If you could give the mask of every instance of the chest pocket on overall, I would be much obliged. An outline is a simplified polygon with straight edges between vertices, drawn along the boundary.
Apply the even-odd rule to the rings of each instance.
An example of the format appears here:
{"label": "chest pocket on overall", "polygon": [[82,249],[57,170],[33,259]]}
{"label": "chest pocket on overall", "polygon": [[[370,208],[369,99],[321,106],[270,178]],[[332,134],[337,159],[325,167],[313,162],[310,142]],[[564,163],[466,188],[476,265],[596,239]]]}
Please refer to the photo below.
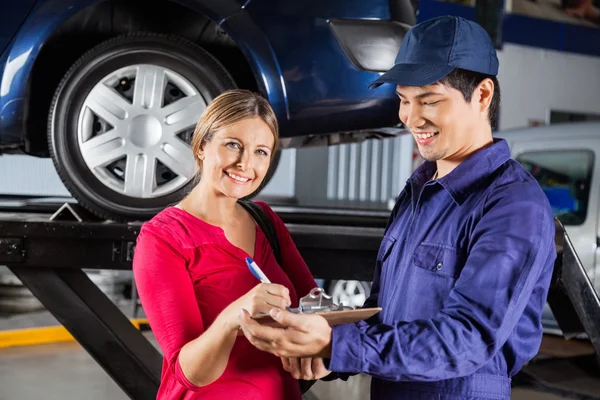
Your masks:
{"label": "chest pocket on overall", "polygon": [[461,271],[464,264],[465,258],[461,249],[446,245],[435,243],[422,243],[415,250],[411,267],[408,301],[410,302],[410,316],[414,319],[432,318],[441,310]]}

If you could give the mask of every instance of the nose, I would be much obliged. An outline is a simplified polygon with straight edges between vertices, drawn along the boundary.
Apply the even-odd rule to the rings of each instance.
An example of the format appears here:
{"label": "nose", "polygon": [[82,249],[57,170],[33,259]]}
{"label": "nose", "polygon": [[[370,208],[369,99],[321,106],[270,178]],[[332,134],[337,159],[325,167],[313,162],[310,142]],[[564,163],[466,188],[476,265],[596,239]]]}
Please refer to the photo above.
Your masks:
{"label": "nose", "polygon": [[247,150],[245,149],[241,151],[238,159],[236,164],[239,169],[243,171],[245,171],[249,169],[250,163],[250,156]]}
{"label": "nose", "polygon": [[399,116],[404,125],[410,129],[413,128],[417,128],[423,126],[426,122],[422,116],[420,111],[420,107],[415,107],[409,104],[407,105],[401,105],[399,111]]}

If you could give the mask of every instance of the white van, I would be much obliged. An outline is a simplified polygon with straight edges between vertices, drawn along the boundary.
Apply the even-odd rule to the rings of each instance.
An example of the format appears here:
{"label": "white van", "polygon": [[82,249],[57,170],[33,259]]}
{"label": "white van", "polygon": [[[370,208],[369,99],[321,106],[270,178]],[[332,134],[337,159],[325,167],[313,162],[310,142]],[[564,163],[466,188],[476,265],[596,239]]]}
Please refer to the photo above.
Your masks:
{"label": "white van", "polygon": [[[576,252],[596,289],[600,293],[600,142],[600,123],[596,122],[560,124],[495,132],[494,136],[506,139],[510,147],[512,158],[519,162],[537,179],[549,200],[555,216],[562,222],[575,248]],[[546,331],[560,333],[548,306],[543,318]]]}

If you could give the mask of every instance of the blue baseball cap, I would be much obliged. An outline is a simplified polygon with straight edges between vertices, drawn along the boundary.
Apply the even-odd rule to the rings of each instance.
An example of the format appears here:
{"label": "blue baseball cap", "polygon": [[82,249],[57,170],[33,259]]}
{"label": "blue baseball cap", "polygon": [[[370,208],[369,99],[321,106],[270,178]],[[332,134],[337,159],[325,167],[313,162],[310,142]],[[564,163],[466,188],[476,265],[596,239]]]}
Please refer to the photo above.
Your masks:
{"label": "blue baseball cap", "polygon": [[438,81],[454,70],[458,68],[494,76],[498,73],[499,63],[494,45],[489,35],[479,24],[461,17],[451,16],[441,16],[424,21],[409,29],[402,42],[393,67],[369,85],[369,89],[378,87],[384,83],[391,83],[404,86],[425,86]]}

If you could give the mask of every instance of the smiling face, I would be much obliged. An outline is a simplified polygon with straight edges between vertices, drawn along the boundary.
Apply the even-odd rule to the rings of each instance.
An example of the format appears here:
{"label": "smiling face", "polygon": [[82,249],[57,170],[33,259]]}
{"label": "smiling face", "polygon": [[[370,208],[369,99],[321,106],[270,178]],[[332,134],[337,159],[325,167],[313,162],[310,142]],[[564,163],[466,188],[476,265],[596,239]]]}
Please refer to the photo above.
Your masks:
{"label": "smiling face", "polygon": [[400,99],[399,118],[411,132],[417,144],[421,156],[428,161],[448,160],[459,161],[476,149],[480,147],[483,135],[489,128],[487,113],[487,108],[489,104],[489,82],[479,86],[474,91],[470,102],[466,101],[461,92],[444,84],[438,83],[423,87],[405,86],[397,86],[397,93]]}
{"label": "smiling face", "polygon": [[232,124],[225,126],[214,133],[209,141],[205,143],[198,153],[199,158],[202,162],[201,184],[211,188],[218,194],[237,199],[242,198],[254,192],[262,182],[268,170],[275,141],[274,135],[266,123],[259,117],[254,117],[241,120]]}

